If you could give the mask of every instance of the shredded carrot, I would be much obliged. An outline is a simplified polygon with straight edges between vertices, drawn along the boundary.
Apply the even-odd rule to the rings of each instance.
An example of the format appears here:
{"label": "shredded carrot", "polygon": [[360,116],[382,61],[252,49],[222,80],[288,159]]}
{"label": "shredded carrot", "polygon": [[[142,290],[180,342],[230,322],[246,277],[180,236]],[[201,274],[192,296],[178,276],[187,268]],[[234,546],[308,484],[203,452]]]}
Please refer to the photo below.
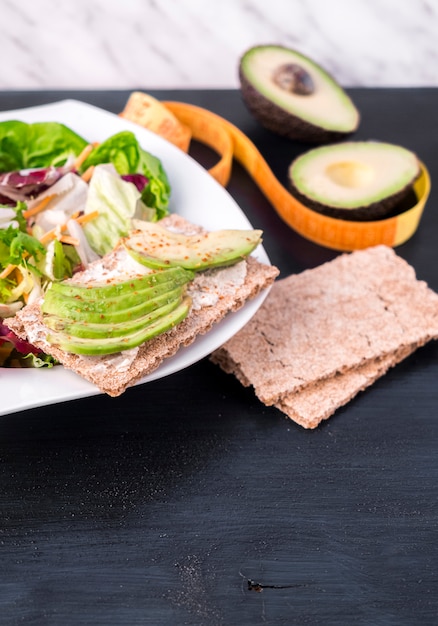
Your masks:
{"label": "shredded carrot", "polygon": [[88,144],[82,151],[75,160],[73,165],[74,169],[78,170],[85,161],[93,149],[94,145],[92,144]]}
{"label": "shredded carrot", "polygon": [[[79,241],[75,238],[68,235],[60,234],[66,230],[67,226],[68,225],[64,224],[61,227],[57,227],[45,233],[39,240],[43,245],[48,243],[55,238],[59,238],[63,243],[67,243],[73,245],[79,245]],[[84,224],[94,219],[99,215],[99,211],[93,211],[92,213],[80,215],[78,211],[70,218],[75,220],[78,224]],[[3,269],[3,270],[0,274],[0,279],[6,279],[18,266],[14,264],[10,264]],[[17,273],[17,283],[21,278],[21,273]]]}
{"label": "shredded carrot", "polygon": [[21,283],[23,280],[23,276],[21,272],[19,270],[17,266],[15,268],[15,278],[17,285]]}
{"label": "shredded carrot", "polygon": [[17,266],[13,264],[9,264],[0,274],[0,279],[4,279],[8,277],[9,275]]}
{"label": "shredded carrot", "polygon": [[[44,244],[48,243],[55,238],[59,237],[60,233],[64,232],[68,226],[65,224],[57,227],[47,232],[40,238],[40,242]],[[97,217],[99,211],[94,211],[85,215],[81,215],[74,220],[78,223],[82,224],[86,223]]]}
{"label": "shredded carrot", "polygon": [[100,213],[96,210],[87,214],[84,214],[79,217],[76,218],[76,221],[80,224],[84,224],[89,222],[96,218],[99,214]]}
{"label": "shredded carrot", "polygon": [[[59,231],[59,227],[57,227],[47,232],[41,237],[40,237],[39,241],[44,245],[48,243],[59,235],[60,229]],[[63,228],[62,226],[61,229]]]}
{"label": "shredded carrot", "polygon": [[35,215],[45,209],[48,204],[52,199],[55,195],[49,195],[45,197],[39,202],[31,208],[23,212],[23,216],[26,220],[27,219]]}
{"label": "shredded carrot", "polygon": [[59,241],[63,243],[72,245],[77,246],[78,246],[80,242],[79,241],[77,238],[72,237],[68,235],[62,235],[59,237]]}
{"label": "shredded carrot", "polygon": [[[40,212],[45,209],[48,204],[54,197],[54,195],[49,195],[45,197],[31,208],[23,212],[23,215],[26,220],[32,217]],[[76,159],[74,163],[74,168],[78,169],[86,159],[96,144],[88,144]],[[86,182],[89,181],[92,175],[95,166],[91,166],[82,174],[81,178]]]}
{"label": "shredded carrot", "polygon": [[18,270],[18,266],[14,264],[8,264],[10,265],[6,266],[0,274],[0,279],[4,279],[8,277],[15,269],[16,273],[15,279],[18,285],[23,279],[22,273]]}
{"label": "shredded carrot", "polygon": [[81,175],[82,180],[86,181],[84,182],[89,182],[93,174],[95,167],[96,166],[92,165]]}

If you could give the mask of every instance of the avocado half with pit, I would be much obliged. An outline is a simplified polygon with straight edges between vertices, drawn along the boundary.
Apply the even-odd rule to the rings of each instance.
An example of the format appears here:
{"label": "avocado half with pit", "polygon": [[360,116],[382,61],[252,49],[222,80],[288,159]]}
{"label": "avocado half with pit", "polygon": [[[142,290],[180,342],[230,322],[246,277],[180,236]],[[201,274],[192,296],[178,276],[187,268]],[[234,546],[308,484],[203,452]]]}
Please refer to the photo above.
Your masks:
{"label": "avocado half with pit", "polygon": [[324,143],[341,140],[356,130],[359,124],[360,116],[356,107],[348,95],[332,76],[311,59],[296,51],[279,45],[260,45],[249,49],[240,59],[239,72],[242,98],[248,109],[263,126],[273,132],[291,139],[311,143]]}
{"label": "avocado half with pit", "polygon": [[388,217],[412,190],[413,185],[420,173],[420,164],[416,155],[408,149],[389,143],[370,141],[355,142],[351,141],[311,149],[293,161],[289,168],[289,181],[293,195],[308,207],[331,217],[352,220],[368,221]]}

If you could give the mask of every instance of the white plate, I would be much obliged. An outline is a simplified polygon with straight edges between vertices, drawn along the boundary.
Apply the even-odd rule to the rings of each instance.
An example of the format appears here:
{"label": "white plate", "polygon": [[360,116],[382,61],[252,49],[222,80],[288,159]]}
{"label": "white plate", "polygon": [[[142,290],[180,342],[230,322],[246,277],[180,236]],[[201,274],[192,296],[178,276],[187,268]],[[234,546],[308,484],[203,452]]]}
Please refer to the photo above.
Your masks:
{"label": "white plate", "polygon": [[[90,141],[103,141],[111,135],[125,129],[134,131],[143,148],[151,152],[161,159],[170,180],[172,191],[170,210],[193,222],[212,230],[223,228],[252,228],[251,224],[230,195],[198,163],[178,149],[158,136],[102,109],[75,100],[65,100],[57,103],[0,113],[0,120],[17,119],[27,122],[44,121],[62,122]],[[0,415],[40,406],[101,394],[99,390],[76,374],[58,366],[51,369],[0,369],[1,385]],[[141,383],[152,381],[169,375],[185,368],[205,357],[229,339],[245,325],[255,313],[267,295],[266,291],[215,326],[208,334],[198,338],[190,347],[182,349],[179,353],[165,362],[154,372],[143,379]],[[259,260],[269,264],[268,256],[260,245],[255,254]]]}

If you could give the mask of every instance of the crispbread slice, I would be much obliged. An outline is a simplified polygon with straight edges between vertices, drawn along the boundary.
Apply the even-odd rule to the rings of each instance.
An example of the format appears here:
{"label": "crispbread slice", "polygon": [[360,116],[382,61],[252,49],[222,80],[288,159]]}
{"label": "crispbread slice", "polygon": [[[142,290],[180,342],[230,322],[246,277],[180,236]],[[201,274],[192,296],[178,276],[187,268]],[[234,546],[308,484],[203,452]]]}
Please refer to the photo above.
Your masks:
{"label": "crispbread slice", "polygon": [[389,370],[417,349],[417,345],[403,348],[391,355],[388,355],[329,378],[318,381],[299,391],[286,396],[274,405],[286,415],[304,428],[315,429],[320,423],[333,415],[337,409],[345,405],[357,395],[375,382]]}
{"label": "crispbread slice", "polygon": [[422,281],[417,280],[413,268],[387,246],[378,246],[342,255],[326,264],[276,282],[264,303],[252,320],[236,335],[211,356],[227,372],[234,373],[243,384],[252,385],[258,398],[267,405],[285,405],[296,399],[295,393],[325,380],[334,381],[339,374],[353,372],[359,368],[386,358],[390,361],[410,347],[417,347],[438,336],[438,296]]}
{"label": "crispbread slice", "polygon": [[[278,274],[278,269],[260,262],[253,256],[233,266],[199,273],[189,287],[189,291],[193,298],[193,305],[188,317],[174,328],[143,344],[138,348],[103,357],[84,356],[67,353],[48,343],[46,339],[47,330],[44,325],[41,313],[41,302],[26,306],[13,318],[6,319],[4,323],[20,337],[27,339],[40,349],[56,358],[65,367],[72,370],[95,385],[102,391],[111,396],[118,396],[129,387],[154,370],[167,358],[174,355],[180,348],[190,345],[198,336],[206,333],[229,313],[235,311],[272,284]],[[165,218],[162,223],[168,227],[187,234],[202,230],[199,226],[193,225],[182,218],[176,215]],[[120,249],[116,249],[101,261],[96,261],[108,272],[112,272],[118,267]],[[93,265],[82,274],[82,280],[86,281],[95,273]],[[81,275],[75,275],[76,282]]]}
{"label": "crispbread slice", "polygon": [[[298,424],[307,429],[314,429],[323,421],[332,416],[338,408],[342,407],[386,373],[389,369],[414,352],[419,346],[415,344],[401,349],[395,353],[370,361],[365,364],[324,379],[318,380],[295,392],[290,393],[273,405]],[[220,366],[226,373],[233,373],[244,386],[249,387],[250,383],[242,374],[239,368],[221,347],[212,354],[211,360]]]}

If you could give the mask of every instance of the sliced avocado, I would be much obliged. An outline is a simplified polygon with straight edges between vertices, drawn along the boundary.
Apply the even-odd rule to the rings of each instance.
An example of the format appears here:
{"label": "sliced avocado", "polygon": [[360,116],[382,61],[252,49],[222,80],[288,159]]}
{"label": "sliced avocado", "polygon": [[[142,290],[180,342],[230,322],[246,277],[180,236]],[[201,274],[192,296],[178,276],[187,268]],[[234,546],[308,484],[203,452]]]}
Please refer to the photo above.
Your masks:
{"label": "sliced avocado", "polygon": [[129,253],[146,266],[156,270],[143,276],[100,283],[84,284],[67,281],[55,284],[47,290],[42,306],[43,320],[48,328],[47,341],[68,352],[86,355],[112,354],[135,347],[174,326],[185,318],[191,308],[191,299],[185,295],[185,287],[194,277],[196,271],[233,264],[249,255],[261,241],[261,231],[251,230],[226,230],[188,236],[172,232],[155,223],[138,221],[137,226],[141,225],[132,236],[125,240],[125,246]]}
{"label": "sliced avocado", "polygon": [[122,337],[90,338],[79,338],[60,331],[53,331],[48,333],[47,340],[52,344],[67,352],[83,355],[91,355],[89,356],[112,354],[136,347],[158,335],[170,329],[182,321],[190,311],[191,301],[190,297],[185,297],[181,303],[171,312],[146,325],[142,328]]}
{"label": "sliced avocado", "polygon": [[48,313],[77,320],[85,320],[91,322],[109,321],[113,322],[129,315],[130,317],[143,315],[161,294],[168,294],[177,288],[187,284],[193,277],[192,273],[179,268],[181,272],[175,273],[174,278],[145,289],[141,289],[112,297],[107,293],[108,297],[104,298],[97,293],[94,299],[92,295],[92,290],[86,289],[87,297],[64,295],[62,291],[50,288],[46,292],[41,309],[43,313]]}
{"label": "sliced avocado", "polygon": [[262,230],[222,230],[192,235],[187,235],[173,232],[166,229],[157,223],[147,222],[136,222],[140,228],[124,242],[125,247],[135,260],[149,267],[154,268],[178,266],[191,270],[197,271],[230,265],[248,256],[261,242]]}
{"label": "sliced avocado", "polygon": [[305,153],[293,161],[289,169],[289,177],[292,193],[307,206],[326,215],[343,219],[364,221],[377,219],[387,216],[409,192],[420,172],[420,164],[415,154],[403,147],[387,143],[372,141],[350,142],[315,148]]}
{"label": "sliced avocado", "polygon": [[[176,299],[181,298],[185,291],[185,285],[174,286],[167,283],[155,288],[156,292],[146,299],[140,298],[136,305],[126,309],[122,308],[116,311],[102,313],[79,309],[72,307],[69,299],[62,300],[58,298],[53,302],[49,302],[43,313],[44,318],[52,316],[58,319],[62,319],[65,323],[72,322],[77,322],[81,324],[119,324],[131,320],[135,320],[148,314]],[[59,330],[59,329],[52,326],[53,330]]]}
{"label": "sliced avocado", "polygon": [[263,126],[271,131],[294,140],[312,143],[324,143],[343,139],[357,129],[360,119],[359,112],[349,96],[333,77],[313,60],[295,50],[277,45],[260,45],[251,48],[244,53],[239,62],[239,74],[242,98],[248,109]]}
{"label": "sliced avocado", "polygon": [[109,279],[102,283],[76,283],[73,281],[67,281],[55,282],[51,284],[50,291],[62,294],[63,296],[74,297],[78,299],[114,299],[145,290],[168,281],[176,281],[177,284],[188,282],[194,278],[194,274],[180,267],[174,267],[170,268],[162,268],[143,275],[123,280],[115,278]]}
{"label": "sliced avocado", "polygon": [[61,295],[49,289],[46,294],[42,306],[43,315],[55,315],[61,318],[86,323],[118,323],[130,319],[135,319],[143,316],[173,299],[182,292],[186,283],[180,284],[173,281],[168,281],[129,296],[116,298],[112,300],[100,299],[95,300],[87,299],[79,299]]}
{"label": "sliced avocado", "polygon": [[132,348],[167,330],[185,318],[191,308],[191,299],[186,296],[186,286],[194,277],[194,272],[180,267],[163,269],[127,279],[112,278],[102,283],[76,283],[69,281],[57,283],[47,290],[41,307],[44,324],[48,330],[47,341],[70,353],[89,355],[111,354]]}
{"label": "sliced avocado", "polygon": [[172,291],[172,297],[166,296],[163,300],[163,304],[157,305],[144,315],[133,318],[125,314],[125,319],[116,323],[94,323],[86,321],[75,321],[57,316],[52,314],[44,316],[44,325],[53,330],[78,338],[102,339],[116,337],[123,337],[129,335],[144,328],[159,318],[165,316],[173,311],[182,301],[183,290],[179,289]]}

